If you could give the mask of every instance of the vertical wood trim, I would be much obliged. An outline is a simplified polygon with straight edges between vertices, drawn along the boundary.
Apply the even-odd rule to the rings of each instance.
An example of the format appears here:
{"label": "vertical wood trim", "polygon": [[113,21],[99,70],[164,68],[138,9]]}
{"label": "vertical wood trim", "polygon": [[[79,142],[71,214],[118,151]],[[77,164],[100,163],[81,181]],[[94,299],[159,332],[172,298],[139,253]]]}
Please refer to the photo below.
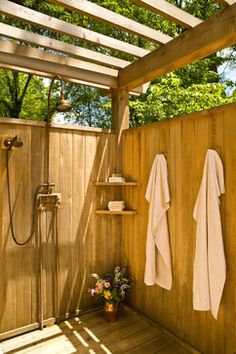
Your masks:
{"label": "vertical wood trim", "polygon": [[116,89],[112,90],[112,127],[115,131],[116,135],[116,145],[117,155],[116,168],[118,172],[121,172],[121,165],[122,147],[121,143],[122,133],[124,129],[128,129],[129,127],[129,94],[127,90],[123,89],[119,90],[120,89]]}

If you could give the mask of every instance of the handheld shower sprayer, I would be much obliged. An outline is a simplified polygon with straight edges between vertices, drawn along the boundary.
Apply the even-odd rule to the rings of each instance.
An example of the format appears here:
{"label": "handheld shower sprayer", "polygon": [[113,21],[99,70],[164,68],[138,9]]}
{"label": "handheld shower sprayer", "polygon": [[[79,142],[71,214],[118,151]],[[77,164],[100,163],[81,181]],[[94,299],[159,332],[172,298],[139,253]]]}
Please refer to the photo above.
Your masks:
{"label": "handheld shower sprayer", "polygon": [[10,137],[6,138],[3,143],[6,148],[6,166],[7,182],[8,198],[8,202],[10,221],[10,226],[12,237],[14,241],[17,245],[22,246],[26,245],[31,239],[33,236],[35,230],[36,214],[37,210],[36,209],[36,203],[34,203],[34,208],[33,217],[30,235],[29,236],[26,241],[22,242],[18,241],[15,235],[13,224],[12,208],[11,199],[10,177],[9,174],[9,158],[10,152],[12,149],[12,147],[17,147],[15,148],[22,147],[23,145],[21,138],[17,135],[13,137],[14,138]]}
{"label": "handheld shower sprayer", "polygon": [[6,168],[7,184],[8,198],[8,202],[10,221],[10,227],[13,240],[17,245],[22,246],[26,245],[33,237],[35,233],[36,228],[37,208],[37,196],[40,190],[43,188],[43,193],[49,195],[47,194],[52,194],[52,189],[55,185],[55,183],[47,181],[44,183],[39,185],[36,190],[34,197],[33,215],[32,219],[32,223],[30,233],[28,237],[25,241],[19,241],[16,237],[13,222],[13,215],[11,199],[10,177],[9,170],[9,157],[11,153],[12,149],[12,147],[14,147],[18,148],[23,146],[23,143],[21,139],[17,134],[16,136],[12,137],[7,137],[3,142],[3,143],[6,148]]}
{"label": "handheld shower sprayer", "polygon": [[9,150],[11,150],[13,146],[19,148],[17,147],[22,147],[23,145],[23,143],[21,139],[18,135],[17,135],[12,138],[10,137],[5,139],[4,142],[4,146]]}

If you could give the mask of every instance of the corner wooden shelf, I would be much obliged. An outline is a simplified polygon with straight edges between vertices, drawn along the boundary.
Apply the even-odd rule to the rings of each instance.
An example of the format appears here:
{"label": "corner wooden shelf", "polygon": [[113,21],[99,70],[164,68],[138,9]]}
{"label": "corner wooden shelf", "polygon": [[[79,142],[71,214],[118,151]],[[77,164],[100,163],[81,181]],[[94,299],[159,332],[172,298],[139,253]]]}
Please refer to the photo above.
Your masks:
{"label": "corner wooden shelf", "polygon": [[138,182],[134,181],[130,182],[94,182],[94,185],[97,186],[125,186],[123,187],[128,186],[138,186]]}
{"label": "corner wooden shelf", "polygon": [[135,210],[131,210],[115,211],[111,211],[107,209],[99,209],[95,210],[95,213],[99,215],[133,215],[137,214],[137,211]]}
{"label": "corner wooden shelf", "polygon": [[[138,186],[139,183],[137,181],[117,182],[110,182],[100,181],[96,181],[92,184],[97,187],[133,187]],[[95,214],[100,215],[125,215],[123,216],[133,215],[137,214],[137,210],[130,210],[126,209],[121,211],[111,211],[107,209],[96,209],[95,212]]]}

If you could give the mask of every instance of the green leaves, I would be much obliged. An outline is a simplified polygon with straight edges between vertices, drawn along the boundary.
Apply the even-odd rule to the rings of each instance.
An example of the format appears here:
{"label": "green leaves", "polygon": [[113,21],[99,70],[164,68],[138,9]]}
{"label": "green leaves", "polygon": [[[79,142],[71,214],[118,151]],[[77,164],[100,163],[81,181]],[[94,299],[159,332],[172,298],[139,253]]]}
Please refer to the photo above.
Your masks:
{"label": "green leaves", "polygon": [[199,83],[190,83],[187,87],[185,81],[185,76],[183,76],[183,80],[175,73],[171,73],[160,79],[156,83],[151,86],[144,100],[137,99],[130,101],[130,108],[132,126],[135,126],[171,118],[175,116],[181,115],[207,109],[224,104],[236,101],[236,97],[234,95],[227,97],[225,91],[225,85],[219,82]]}
{"label": "green leaves", "polygon": [[47,91],[44,85],[43,80],[33,76],[13,71],[8,70],[0,69],[0,88],[1,92],[0,109],[0,115],[5,116],[17,118],[24,118],[40,120],[44,120],[46,116],[47,108]]}
{"label": "green leaves", "polygon": [[71,124],[99,127],[107,128],[111,128],[111,100],[107,97],[101,95],[101,90],[85,86],[77,86],[69,84],[66,84],[66,91],[70,92],[69,97],[73,107],[71,112],[67,113],[64,117],[65,121]]}

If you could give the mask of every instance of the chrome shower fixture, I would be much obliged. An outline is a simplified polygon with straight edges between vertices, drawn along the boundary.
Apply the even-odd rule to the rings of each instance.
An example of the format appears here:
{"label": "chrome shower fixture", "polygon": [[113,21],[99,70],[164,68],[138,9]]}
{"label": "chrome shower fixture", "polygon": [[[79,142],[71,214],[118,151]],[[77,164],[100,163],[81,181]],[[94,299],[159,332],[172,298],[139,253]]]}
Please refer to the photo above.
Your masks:
{"label": "chrome shower fixture", "polygon": [[4,145],[9,151],[13,146],[19,148],[17,147],[22,147],[23,145],[23,143],[21,139],[17,134],[16,136],[12,137],[14,138],[10,137],[9,137],[4,140]]}

